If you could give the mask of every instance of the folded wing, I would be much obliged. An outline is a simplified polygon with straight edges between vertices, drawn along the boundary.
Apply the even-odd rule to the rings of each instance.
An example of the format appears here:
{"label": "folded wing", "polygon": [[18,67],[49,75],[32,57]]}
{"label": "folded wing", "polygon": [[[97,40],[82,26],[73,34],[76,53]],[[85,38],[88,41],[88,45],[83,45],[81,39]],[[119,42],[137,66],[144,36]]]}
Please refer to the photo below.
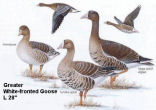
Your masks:
{"label": "folded wing", "polygon": [[38,42],[30,41],[30,44],[33,49],[36,49],[41,51],[49,55],[50,56],[59,55],[59,52],[55,51],[55,49],[48,45],[44,43]]}
{"label": "folded wing", "polygon": [[113,68],[109,68],[109,67],[104,68],[99,66],[97,66],[93,64],[88,62],[78,61],[74,61],[73,64],[73,68],[79,73],[83,75],[93,77],[91,78],[96,78],[102,76],[106,76],[114,71],[111,70],[115,70]]}
{"label": "folded wing", "polygon": [[112,41],[104,40],[101,39],[101,43],[103,51],[107,53],[108,55],[113,56],[119,60],[123,61],[125,63],[130,63],[135,62],[139,60],[139,56],[138,53],[135,52],[135,51],[128,47],[122,44],[118,43]]}

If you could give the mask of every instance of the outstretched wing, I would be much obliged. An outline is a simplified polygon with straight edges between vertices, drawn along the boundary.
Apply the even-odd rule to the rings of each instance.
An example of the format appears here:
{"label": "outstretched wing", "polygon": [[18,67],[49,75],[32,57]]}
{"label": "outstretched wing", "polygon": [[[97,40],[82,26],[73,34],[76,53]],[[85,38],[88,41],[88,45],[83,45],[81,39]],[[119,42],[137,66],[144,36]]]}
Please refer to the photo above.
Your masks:
{"label": "outstretched wing", "polygon": [[121,20],[119,20],[115,15],[114,18],[118,24],[123,24]]}
{"label": "outstretched wing", "polygon": [[70,6],[62,5],[58,5],[56,10],[55,11],[53,15],[52,26],[52,33],[53,33],[58,29],[62,22],[64,18],[69,12],[71,9],[71,7]]}
{"label": "outstretched wing", "polygon": [[54,49],[50,46],[44,43],[38,42],[30,41],[30,44],[33,49],[37,49],[49,55],[50,56],[60,55],[58,54],[60,53],[54,50],[56,49]]}
{"label": "outstretched wing", "polygon": [[124,24],[130,25],[130,26],[134,27],[134,20],[138,15],[140,11],[141,7],[141,5],[139,5],[136,9],[129,14],[125,19]]}

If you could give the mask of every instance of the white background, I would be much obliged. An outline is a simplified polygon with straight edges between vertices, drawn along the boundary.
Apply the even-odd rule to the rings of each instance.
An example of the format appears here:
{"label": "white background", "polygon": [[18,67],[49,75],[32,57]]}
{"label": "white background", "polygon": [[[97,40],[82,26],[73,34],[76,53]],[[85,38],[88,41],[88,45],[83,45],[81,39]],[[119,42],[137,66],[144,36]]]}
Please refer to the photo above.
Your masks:
{"label": "white background", "polygon": [[[100,17],[100,37],[104,39],[116,41],[128,46],[133,49],[141,55],[149,58],[156,59],[156,11],[156,1],[152,0],[58,0],[0,0],[0,67],[1,69],[0,86],[3,90],[3,83],[7,82],[10,83],[24,83],[24,88],[32,89],[37,88],[45,88],[49,89],[51,82],[43,82],[35,81],[31,79],[21,76],[21,72],[28,68],[28,65],[24,63],[17,57],[16,52],[16,46],[4,46],[1,44],[6,43],[14,43],[18,44],[22,37],[18,36],[18,30],[21,25],[26,25],[30,28],[31,32],[31,40],[43,42],[49,44],[55,48],[65,39],[70,39],[74,42],[76,50],[75,56],[74,60],[92,61],[89,55],[88,48],[89,39],[91,28],[91,22],[88,20],[82,20],[79,18],[89,10],[95,10],[99,13]],[[156,83],[155,76],[156,78],[155,70],[150,71],[146,74],[142,75],[138,74],[138,68],[134,68],[125,74],[119,77],[119,79],[123,77],[138,84],[142,86],[142,88],[137,90],[112,90],[95,88],[88,93],[97,95],[98,96],[92,99],[102,104],[104,107],[97,109],[108,109],[112,110],[114,105],[118,105],[120,107],[117,109],[132,110],[155,110],[156,108],[155,101],[156,103]],[[9,110],[13,108],[17,110],[24,109],[39,109],[37,110],[46,109],[68,109],[63,107],[65,104],[79,98],[77,93],[72,96],[59,94],[55,95],[22,95],[18,96],[17,100],[11,101],[0,101],[0,110]],[[37,6],[38,2],[51,3],[60,2],[69,4],[70,5],[81,11],[81,13],[68,14],[65,18],[62,24],[55,34],[51,34],[52,16],[53,12],[51,9],[44,7],[42,8]],[[136,34],[126,34],[122,32],[111,26],[104,24],[105,21],[109,20],[115,22],[113,18],[115,15],[122,20],[134,9],[140,4],[142,7],[138,17],[137,17],[135,21],[135,28],[140,32]],[[64,56],[66,51],[61,50],[61,55],[57,57],[53,60],[46,64],[43,69],[48,72],[56,75],[57,66],[60,61]],[[2,99],[2,90],[1,92],[0,99]],[[81,109],[79,108],[73,108],[76,109]],[[83,109],[88,109],[86,108],[80,108]]]}

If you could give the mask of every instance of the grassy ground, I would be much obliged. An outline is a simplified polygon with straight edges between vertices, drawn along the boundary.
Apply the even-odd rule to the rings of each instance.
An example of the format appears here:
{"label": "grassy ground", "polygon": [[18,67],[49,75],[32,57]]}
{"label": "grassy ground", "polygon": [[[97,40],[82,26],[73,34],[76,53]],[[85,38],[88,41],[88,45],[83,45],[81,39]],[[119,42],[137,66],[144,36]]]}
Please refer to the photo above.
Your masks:
{"label": "grassy ground", "polygon": [[79,100],[75,100],[64,106],[71,108],[72,107],[76,107],[80,106],[85,107],[101,107],[101,105],[100,104],[96,102],[91,99],[86,99],[85,101],[84,99],[83,105],[80,105],[80,104]]}
{"label": "grassy ground", "polygon": [[27,70],[24,71],[23,74],[25,77],[29,77],[34,79],[38,79],[42,81],[46,81],[50,79],[51,80],[58,79],[56,76],[52,75],[48,75],[47,72],[42,72],[42,74],[41,74],[36,70],[35,70],[31,72],[31,71],[27,69]]}
{"label": "grassy ground", "polygon": [[139,88],[139,86],[134,83],[136,82],[130,82],[132,83],[129,82],[125,79],[116,79],[118,80],[114,81],[112,86],[110,85],[110,81],[109,80],[102,83],[99,87],[101,88],[114,89],[126,89],[135,88]]}

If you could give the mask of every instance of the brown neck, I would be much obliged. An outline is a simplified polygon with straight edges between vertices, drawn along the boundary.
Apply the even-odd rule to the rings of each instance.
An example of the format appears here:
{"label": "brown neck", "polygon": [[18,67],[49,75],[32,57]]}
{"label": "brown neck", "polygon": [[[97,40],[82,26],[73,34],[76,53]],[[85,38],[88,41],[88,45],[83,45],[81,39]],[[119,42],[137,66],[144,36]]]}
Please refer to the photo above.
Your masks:
{"label": "brown neck", "polygon": [[42,3],[42,7],[50,7],[52,5],[48,4]]}
{"label": "brown neck", "polygon": [[115,26],[116,27],[118,25],[109,21],[107,21],[106,24]]}
{"label": "brown neck", "polygon": [[100,38],[99,35],[99,20],[95,21],[92,21],[92,28],[90,38],[90,43],[94,42],[98,42]]}
{"label": "brown neck", "polygon": [[56,10],[57,6],[56,4],[46,4],[42,3],[42,7],[48,7],[54,10]]}
{"label": "brown neck", "polygon": [[92,21],[92,25],[91,36],[95,36],[99,37],[99,21]]}
{"label": "brown neck", "polygon": [[73,47],[74,48],[67,49],[67,53],[63,60],[63,62],[65,65],[66,66],[71,66],[72,64],[75,52],[75,48]]}
{"label": "brown neck", "polygon": [[30,33],[26,35],[23,35],[22,41],[27,42],[29,42],[30,38]]}

